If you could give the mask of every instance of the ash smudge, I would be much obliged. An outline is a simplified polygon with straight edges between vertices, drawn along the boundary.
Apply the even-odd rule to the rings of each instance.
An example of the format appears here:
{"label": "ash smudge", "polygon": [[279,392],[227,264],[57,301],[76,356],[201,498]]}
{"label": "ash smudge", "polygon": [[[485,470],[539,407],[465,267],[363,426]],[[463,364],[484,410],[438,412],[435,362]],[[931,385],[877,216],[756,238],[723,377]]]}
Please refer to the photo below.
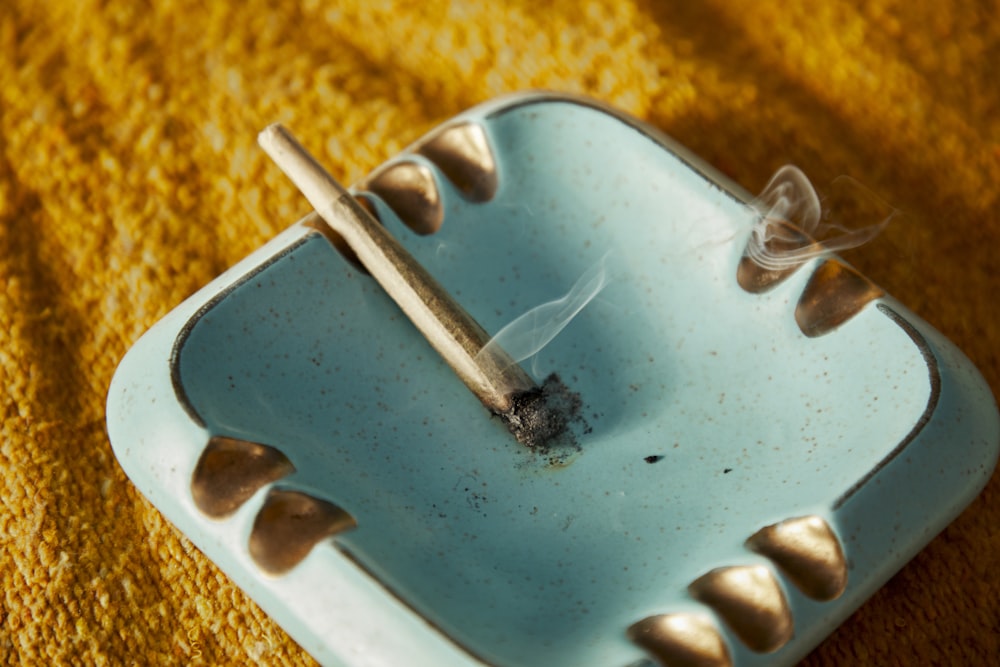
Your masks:
{"label": "ash smudge", "polygon": [[589,427],[581,414],[582,400],[579,394],[570,390],[562,381],[557,373],[553,373],[547,377],[541,386],[512,396],[513,406],[508,412],[498,415],[518,441],[539,453],[548,454],[555,448],[580,450],[571,426],[581,426],[585,432],[589,432]]}

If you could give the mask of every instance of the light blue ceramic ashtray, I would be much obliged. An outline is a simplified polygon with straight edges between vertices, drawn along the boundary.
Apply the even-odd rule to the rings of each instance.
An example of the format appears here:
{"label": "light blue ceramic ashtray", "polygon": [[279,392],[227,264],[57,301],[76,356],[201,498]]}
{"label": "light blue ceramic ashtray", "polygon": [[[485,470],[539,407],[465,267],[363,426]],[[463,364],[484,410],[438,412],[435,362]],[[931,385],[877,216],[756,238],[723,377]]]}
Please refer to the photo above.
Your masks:
{"label": "light blue ceramic ashtray", "polygon": [[779,220],[784,236],[764,241],[765,250],[810,246],[817,251],[785,265],[760,264],[751,251],[762,217],[748,195],[658,132],[590,101],[538,93],[503,99],[472,110],[437,129],[353,189],[379,220],[489,333],[521,322],[505,342],[538,353],[522,366],[539,381],[555,373],[573,398],[571,426],[552,441],[526,448],[470,393],[374,280],[340,252],[316,213],[294,225],[182,304],[147,333],[123,360],[109,392],[108,426],[115,453],[138,489],[324,665],[563,667],[790,664],[805,655],[961,511],[982,488],[996,463],[1000,429],[993,396],[970,362],[937,332],[838,258]]}

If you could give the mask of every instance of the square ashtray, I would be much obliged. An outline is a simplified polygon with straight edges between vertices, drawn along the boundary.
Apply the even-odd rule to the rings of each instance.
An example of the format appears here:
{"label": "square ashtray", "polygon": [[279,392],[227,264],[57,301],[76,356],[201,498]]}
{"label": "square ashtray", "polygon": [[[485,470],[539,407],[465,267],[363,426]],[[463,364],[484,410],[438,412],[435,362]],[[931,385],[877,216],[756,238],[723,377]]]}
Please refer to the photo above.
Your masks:
{"label": "square ashtray", "polygon": [[532,308],[562,298],[582,276],[601,274],[601,288],[525,366],[538,380],[556,373],[579,399],[581,421],[571,440],[535,450],[522,445],[472,396],[373,279],[342,253],[316,213],[292,226],[175,309],[135,344],[115,375],[108,401],[108,429],[120,463],[140,491],[322,664],[557,667],[790,664],[803,657],[961,511],[984,485],[996,462],[1000,428],[993,396],[970,362],[941,335],[831,252],[822,250],[782,270],[758,267],[746,254],[760,216],[749,196],[659,132],[586,99],[530,93],[485,104],[448,122],[375,171],[352,191],[487,331],[496,332]]}

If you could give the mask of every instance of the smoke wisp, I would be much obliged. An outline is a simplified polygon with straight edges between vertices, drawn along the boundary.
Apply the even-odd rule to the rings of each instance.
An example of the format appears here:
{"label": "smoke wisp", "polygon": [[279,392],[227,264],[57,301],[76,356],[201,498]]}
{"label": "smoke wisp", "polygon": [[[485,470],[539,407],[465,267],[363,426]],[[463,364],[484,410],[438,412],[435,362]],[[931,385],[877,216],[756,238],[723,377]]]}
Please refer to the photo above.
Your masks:
{"label": "smoke wisp", "polygon": [[[817,255],[830,251],[840,251],[856,247],[868,242],[882,231],[896,212],[855,181],[847,177],[840,177],[831,184],[831,193],[823,201],[803,172],[795,166],[785,165],[778,170],[758,197],[749,204],[756,214],[746,253],[757,265],[769,270],[783,270],[797,266]],[[880,221],[866,226],[850,228],[842,224],[845,219],[874,219]]]}
{"label": "smoke wisp", "polygon": [[600,260],[586,270],[563,297],[535,306],[503,327],[483,348],[477,356],[491,353],[498,348],[504,351],[517,363],[533,357],[553,340],[605,287],[609,281],[607,262],[610,253],[606,253]]}

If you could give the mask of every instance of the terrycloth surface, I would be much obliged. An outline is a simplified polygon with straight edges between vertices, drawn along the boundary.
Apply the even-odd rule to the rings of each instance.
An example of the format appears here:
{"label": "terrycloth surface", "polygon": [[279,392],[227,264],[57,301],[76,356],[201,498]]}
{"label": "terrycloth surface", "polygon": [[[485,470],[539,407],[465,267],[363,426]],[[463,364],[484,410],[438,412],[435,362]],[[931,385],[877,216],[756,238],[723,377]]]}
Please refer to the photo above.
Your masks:
{"label": "terrycloth surface", "polygon": [[[310,659],[141,497],[118,468],[102,425],[106,390],[118,360],[143,331],[193,291],[307,211],[304,201],[254,145],[255,133],[270,121],[283,120],[346,183],[357,179],[428,128],[475,103],[508,91],[538,87],[588,93],[653,122],[755,192],[781,163],[796,163],[820,185],[847,173],[905,212],[877,240],[847,257],[958,344],[1000,391],[1000,319],[995,313],[1000,169],[1000,6],[995,2],[894,1],[789,3],[772,0],[658,3],[615,0],[492,3],[287,1],[142,3],[84,0],[4,0],[0,13],[0,368],[4,387],[1,448],[0,664],[310,664]],[[965,513],[810,657],[807,664],[983,664],[1000,650],[1000,482],[997,478]]]}

